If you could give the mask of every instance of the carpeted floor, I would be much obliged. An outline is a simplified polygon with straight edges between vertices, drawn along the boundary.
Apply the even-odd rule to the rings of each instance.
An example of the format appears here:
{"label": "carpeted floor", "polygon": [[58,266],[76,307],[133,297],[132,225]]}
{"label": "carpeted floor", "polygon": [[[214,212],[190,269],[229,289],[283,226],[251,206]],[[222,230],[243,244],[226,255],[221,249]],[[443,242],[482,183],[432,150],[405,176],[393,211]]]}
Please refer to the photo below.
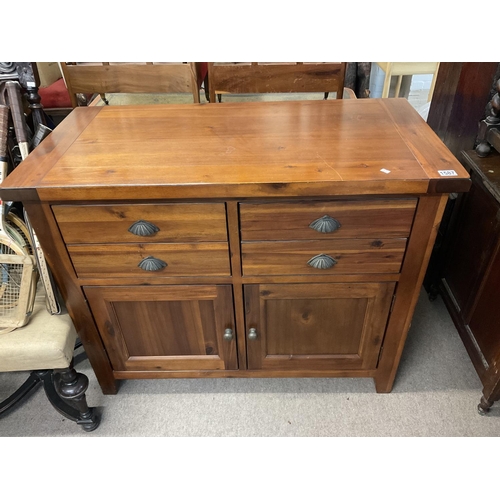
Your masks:
{"label": "carpeted floor", "polygon": [[[118,395],[106,396],[102,394],[88,362],[80,351],[78,369],[89,376],[88,402],[102,413],[102,425],[91,434],[83,433],[74,422],[66,420],[53,409],[41,389],[13,412],[0,420],[0,436],[88,436],[101,437],[122,436],[409,436],[500,436],[500,406],[494,406],[489,416],[481,417],[476,410],[481,391],[481,385],[462,343],[441,299],[431,303],[422,291],[407,342],[393,392],[389,394],[376,394],[372,379],[273,379],[145,380],[123,381]],[[0,399],[6,397],[24,380],[25,375],[18,373],[2,373],[0,377]]]}

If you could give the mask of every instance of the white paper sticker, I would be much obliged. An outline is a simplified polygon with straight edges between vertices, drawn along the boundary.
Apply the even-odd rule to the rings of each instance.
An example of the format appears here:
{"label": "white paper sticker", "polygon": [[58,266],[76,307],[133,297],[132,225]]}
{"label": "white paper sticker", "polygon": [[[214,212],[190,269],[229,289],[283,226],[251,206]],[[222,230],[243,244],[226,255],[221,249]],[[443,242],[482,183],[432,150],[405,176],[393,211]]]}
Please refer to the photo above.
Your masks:
{"label": "white paper sticker", "polygon": [[390,172],[390,170],[384,169],[379,170],[384,173],[389,174]]}
{"label": "white paper sticker", "polygon": [[455,170],[438,170],[439,175],[442,176],[456,176],[458,175]]}

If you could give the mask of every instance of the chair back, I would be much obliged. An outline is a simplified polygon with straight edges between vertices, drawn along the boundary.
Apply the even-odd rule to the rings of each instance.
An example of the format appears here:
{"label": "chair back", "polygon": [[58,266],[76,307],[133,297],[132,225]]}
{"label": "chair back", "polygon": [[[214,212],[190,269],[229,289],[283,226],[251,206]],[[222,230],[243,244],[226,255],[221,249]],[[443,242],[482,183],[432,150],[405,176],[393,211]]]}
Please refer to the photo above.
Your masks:
{"label": "chair back", "polygon": [[314,63],[295,62],[289,63],[208,63],[208,74],[210,97],[210,102],[214,104],[216,95],[225,93],[236,94],[284,93],[298,93],[321,92],[326,94],[330,92],[336,92],[337,99],[343,98],[343,94],[346,63],[341,62],[329,63],[324,62]]}
{"label": "chair back", "polygon": [[85,94],[130,93],[192,93],[194,102],[199,104],[200,100],[199,88],[203,79],[201,65],[204,63],[135,63],[131,62],[121,63],[100,62],[86,63],[70,63],[62,62],[61,68],[70,96],[73,108],[78,106],[76,94],[80,93]]}

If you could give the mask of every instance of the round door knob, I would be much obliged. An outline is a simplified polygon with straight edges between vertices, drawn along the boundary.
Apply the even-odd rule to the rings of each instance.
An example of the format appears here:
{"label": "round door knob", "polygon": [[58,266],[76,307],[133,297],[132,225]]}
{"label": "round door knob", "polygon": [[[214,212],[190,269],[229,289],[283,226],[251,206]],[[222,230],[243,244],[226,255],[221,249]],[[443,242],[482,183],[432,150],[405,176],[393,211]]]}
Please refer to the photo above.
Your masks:
{"label": "round door knob", "polygon": [[256,328],[251,328],[249,329],[248,338],[250,340],[256,340],[257,338],[257,333]]}
{"label": "round door knob", "polygon": [[229,341],[233,340],[233,330],[229,328],[226,328],[223,337],[225,341]]}

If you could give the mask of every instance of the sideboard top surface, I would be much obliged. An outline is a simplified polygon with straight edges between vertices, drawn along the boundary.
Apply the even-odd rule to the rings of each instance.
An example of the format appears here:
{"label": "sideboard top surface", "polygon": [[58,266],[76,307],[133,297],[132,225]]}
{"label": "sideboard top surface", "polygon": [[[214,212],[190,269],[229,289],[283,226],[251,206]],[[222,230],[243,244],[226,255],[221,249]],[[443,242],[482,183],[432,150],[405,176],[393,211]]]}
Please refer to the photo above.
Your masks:
{"label": "sideboard top surface", "polygon": [[[88,107],[75,109],[2,184],[1,197],[6,200],[150,199],[204,197],[267,197],[382,194],[416,194],[467,191],[470,184],[469,175],[424,121],[405,99],[362,99],[352,100],[264,102],[211,104]],[[454,170],[457,175],[443,178],[439,170]]]}

